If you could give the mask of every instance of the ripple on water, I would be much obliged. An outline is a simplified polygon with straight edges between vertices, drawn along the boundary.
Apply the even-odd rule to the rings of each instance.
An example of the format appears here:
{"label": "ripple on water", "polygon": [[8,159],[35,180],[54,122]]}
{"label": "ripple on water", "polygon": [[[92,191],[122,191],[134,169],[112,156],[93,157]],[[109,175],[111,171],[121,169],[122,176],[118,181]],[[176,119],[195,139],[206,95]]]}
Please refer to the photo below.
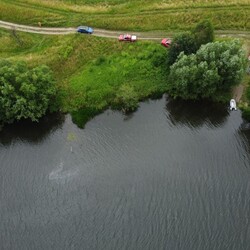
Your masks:
{"label": "ripple on water", "polygon": [[11,130],[5,135],[0,148],[0,181],[1,185],[0,202],[0,244],[3,249],[119,249],[169,249],[173,250],[214,249],[248,249],[250,241],[249,227],[250,201],[250,173],[249,168],[250,136],[247,124],[241,127],[242,121],[240,111],[228,112],[226,107],[214,104],[208,107],[206,102],[197,104],[163,99],[141,103],[139,110],[127,119],[121,113],[109,111],[98,116],[87,124],[84,130],[78,129],[67,115],[65,121],[51,127],[36,140],[36,135],[40,130],[33,130],[29,137],[29,126],[23,128],[24,136],[20,131],[16,134]]}

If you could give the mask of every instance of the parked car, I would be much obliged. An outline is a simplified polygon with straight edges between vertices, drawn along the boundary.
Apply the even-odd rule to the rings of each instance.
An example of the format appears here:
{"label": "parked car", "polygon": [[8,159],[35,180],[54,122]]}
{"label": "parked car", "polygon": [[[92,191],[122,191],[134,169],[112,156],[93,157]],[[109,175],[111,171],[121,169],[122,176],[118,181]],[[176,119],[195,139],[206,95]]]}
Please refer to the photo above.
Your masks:
{"label": "parked car", "polygon": [[77,32],[81,33],[92,34],[93,32],[93,28],[86,26],[80,26],[77,28]]}
{"label": "parked car", "polygon": [[124,34],[125,35],[120,35],[119,37],[119,41],[126,41],[133,42],[137,40],[137,39],[136,35]]}
{"label": "parked car", "polygon": [[162,45],[168,48],[171,44],[171,40],[168,38],[164,38],[161,42]]}

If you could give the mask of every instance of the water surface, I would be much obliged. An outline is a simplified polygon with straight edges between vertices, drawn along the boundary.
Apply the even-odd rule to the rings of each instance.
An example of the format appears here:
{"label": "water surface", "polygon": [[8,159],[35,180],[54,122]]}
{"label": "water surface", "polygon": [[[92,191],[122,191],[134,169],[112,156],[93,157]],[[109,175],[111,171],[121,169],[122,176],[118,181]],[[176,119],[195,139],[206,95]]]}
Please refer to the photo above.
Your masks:
{"label": "water surface", "polygon": [[107,111],[91,120],[83,130],[76,127],[69,116],[52,115],[44,118],[40,124],[19,123],[5,128],[0,134],[0,181],[1,185],[0,202],[0,243],[1,249],[161,249],[181,249],[185,250],[204,249],[250,249],[250,226],[249,221],[250,205],[250,127],[242,120],[240,111],[231,112],[223,105],[207,103],[191,103],[169,100],[165,97],[161,99],[143,103],[137,112],[127,117],[118,112]]}

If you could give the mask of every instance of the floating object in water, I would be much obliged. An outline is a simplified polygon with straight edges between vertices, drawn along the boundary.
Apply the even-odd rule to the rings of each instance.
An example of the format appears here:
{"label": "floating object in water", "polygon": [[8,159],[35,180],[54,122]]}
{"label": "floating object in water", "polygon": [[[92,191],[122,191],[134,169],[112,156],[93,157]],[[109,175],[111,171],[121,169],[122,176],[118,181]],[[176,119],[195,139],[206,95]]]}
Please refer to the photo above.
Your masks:
{"label": "floating object in water", "polygon": [[237,110],[236,105],[236,101],[233,99],[231,99],[230,102],[230,110]]}

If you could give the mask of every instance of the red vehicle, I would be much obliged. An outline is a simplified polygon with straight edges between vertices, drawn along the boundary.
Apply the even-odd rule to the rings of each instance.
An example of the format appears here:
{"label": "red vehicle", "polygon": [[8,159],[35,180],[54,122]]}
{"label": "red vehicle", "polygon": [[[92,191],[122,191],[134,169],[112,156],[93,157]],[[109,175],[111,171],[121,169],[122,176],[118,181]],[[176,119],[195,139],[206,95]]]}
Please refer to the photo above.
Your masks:
{"label": "red vehicle", "polygon": [[137,37],[135,35],[123,34],[125,35],[120,35],[119,37],[119,41],[126,41],[133,42],[137,40]]}
{"label": "red vehicle", "polygon": [[161,42],[162,45],[168,48],[171,44],[171,40],[167,38],[164,38]]}

